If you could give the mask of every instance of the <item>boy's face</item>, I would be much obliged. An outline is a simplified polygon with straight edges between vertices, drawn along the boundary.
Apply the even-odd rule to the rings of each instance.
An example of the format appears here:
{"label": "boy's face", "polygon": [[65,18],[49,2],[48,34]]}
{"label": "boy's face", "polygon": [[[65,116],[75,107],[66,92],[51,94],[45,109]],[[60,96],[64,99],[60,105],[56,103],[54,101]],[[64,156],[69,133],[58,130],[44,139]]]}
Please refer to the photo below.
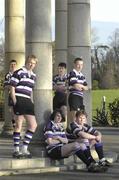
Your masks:
{"label": "boy's face", "polygon": [[78,124],[82,125],[86,123],[87,123],[87,119],[85,115],[81,115],[77,117],[76,120]]}
{"label": "boy's face", "polygon": [[10,71],[13,71],[13,73],[16,69],[17,63],[15,62],[11,62],[10,65]]}
{"label": "boy's face", "polygon": [[83,68],[83,61],[76,61],[75,65],[74,63],[74,68],[78,71],[80,72]]}
{"label": "boy's face", "polygon": [[36,60],[34,59],[29,59],[27,63],[26,64],[26,68],[29,70],[33,70],[35,68],[36,64]]}
{"label": "boy's face", "polygon": [[58,74],[60,75],[64,75],[66,72],[66,68],[64,67],[58,66]]}
{"label": "boy's face", "polygon": [[58,111],[55,116],[54,121],[56,123],[60,123],[62,119],[62,117],[60,113]]}

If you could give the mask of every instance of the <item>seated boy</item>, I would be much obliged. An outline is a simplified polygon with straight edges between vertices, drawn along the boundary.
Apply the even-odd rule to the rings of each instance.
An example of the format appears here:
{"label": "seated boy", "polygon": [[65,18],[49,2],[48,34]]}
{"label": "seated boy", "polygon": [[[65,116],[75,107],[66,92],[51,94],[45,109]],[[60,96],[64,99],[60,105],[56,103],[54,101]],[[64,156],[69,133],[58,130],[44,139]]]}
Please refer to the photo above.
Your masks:
{"label": "seated boy", "polygon": [[101,133],[92,127],[87,124],[87,115],[85,111],[83,110],[81,111],[77,111],[75,117],[74,121],[69,124],[69,129],[67,129],[68,133],[67,132],[67,136],[69,139],[71,135],[72,138],[73,136],[72,141],[76,141],[82,143],[84,143],[89,151],[91,157],[90,149],[93,145],[94,146],[99,158],[99,165],[104,166],[108,166],[112,165],[105,159],[103,150],[102,137]]}

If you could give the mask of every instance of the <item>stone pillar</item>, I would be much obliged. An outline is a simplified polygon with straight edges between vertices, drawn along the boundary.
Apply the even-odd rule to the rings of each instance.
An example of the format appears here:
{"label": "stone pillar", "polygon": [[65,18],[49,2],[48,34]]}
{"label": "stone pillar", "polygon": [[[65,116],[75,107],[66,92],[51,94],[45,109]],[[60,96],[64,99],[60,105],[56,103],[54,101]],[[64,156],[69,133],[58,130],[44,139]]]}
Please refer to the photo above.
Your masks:
{"label": "stone pillar", "polygon": [[[5,0],[5,72],[6,74],[9,70],[9,63],[11,59],[13,59],[17,60],[17,66],[18,68],[24,65],[25,59],[25,37],[24,18],[24,0]],[[3,134],[11,134],[11,121],[10,114],[8,111],[8,98],[7,100],[8,94],[9,93],[5,92],[5,123],[3,129]]]}
{"label": "stone pillar", "polygon": [[92,111],[91,105],[92,107],[91,98],[91,56],[90,52],[91,46],[90,29],[91,24],[90,15],[90,0],[68,0],[68,70],[70,71],[73,67],[73,62],[74,58],[82,56],[84,60],[84,67],[83,72],[86,77],[90,90],[84,94],[84,103],[86,107],[86,112],[87,110],[89,120],[91,119],[92,115],[91,111]]}
{"label": "stone pillar", "polygon": [[55,42],[56,44],[55,49],[56,47],[55,52],[56,53],[55,56],[54,73],[55,75],[57,72],[57,67],[59,63],[59,62],[63,62],[67,63],[67,0],[58,0],[54,1],[56,2],[56,8],[55,15],[56,13],[55,20]]}
{"label": "stone pillar", "polygon": [[45,123],[48,119],[48,116],[52,109],[52,54],[51,33],[51,0],[26,0],[26,51],[27,55],[29,54],[33,54],[37,56],[38,60],[37,66],[35,70],[35,71],[37,75],[37,80],[36,85],[34,91],[34,99],[36,115],[38,126],[37,130],[35,134],[34,139],[38,140],[43,141],[43,128]]}

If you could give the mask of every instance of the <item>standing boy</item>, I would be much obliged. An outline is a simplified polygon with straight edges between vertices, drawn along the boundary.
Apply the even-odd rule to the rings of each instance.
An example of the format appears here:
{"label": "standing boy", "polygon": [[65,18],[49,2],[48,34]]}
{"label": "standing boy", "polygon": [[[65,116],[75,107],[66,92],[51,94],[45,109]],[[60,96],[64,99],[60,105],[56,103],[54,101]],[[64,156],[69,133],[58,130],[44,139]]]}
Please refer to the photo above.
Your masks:
{"label": "standing boy", "polygon": [[[22,157],[31,158],[31,155],[29,151],[28,150],[29,143],[31,142],[32,138],[37,126],[37,124],[34,111],[34,105],[31,99],[31,96],[32,92],[36,79],[36,75],[33,71],[38,61],[36,57],[37,56],[31,55],[26,59],[25,67],[21,68],[14,72],[10,82],[11,88],[11,95],[14,105],[14,112],[16,116],[16,124],[13,135],[14,145],[14,149],[13,156],[14,158],[18,158]],[[23,143],[21,151],[20,150],[20,134],[24,117],[26,120],[27,124],[27,128],[24,139],[23,138]]]}
{"label": "standing boy", "polygon": [[14,106],[10,93],[10,81],[13,74],[16,69],[17,64],[16,60],[11,60],[10,63],[9,67],[9,71],[5,76],[4,85],[5,89],[8,89],[8,95],[9,93],[8,97],[8,101],[9,111],[11,113],[12,119],[12,124],[14,129],[15,127],[15,115],[13,109],[13,104]]}
{"label": "standing boy", "polygon": [[83,68],[83,63],[84,65],[83,59],[78,57],[74,61],[74,68],[69,74],[69,91],[70,93],[68,99],[69,106],[71,114],[71,119],[73,120],[75,117],[76,111],[79,110],[84,109],[83,99],[83,95],[84,91],[88,90],[88,88],[87,84],[86,79],[82,72],[81,72]]}
{"label": "standing boy", "polygon": [[66,63],[62,62],[60,64],[59,62],[58,69],[58,74],[53,77],[53,84],[54,94],[55,92],[53,99],[53,110],[57,109],[61,109],[65,117],[65,121],[67,118],[67,78],[66,67]]}

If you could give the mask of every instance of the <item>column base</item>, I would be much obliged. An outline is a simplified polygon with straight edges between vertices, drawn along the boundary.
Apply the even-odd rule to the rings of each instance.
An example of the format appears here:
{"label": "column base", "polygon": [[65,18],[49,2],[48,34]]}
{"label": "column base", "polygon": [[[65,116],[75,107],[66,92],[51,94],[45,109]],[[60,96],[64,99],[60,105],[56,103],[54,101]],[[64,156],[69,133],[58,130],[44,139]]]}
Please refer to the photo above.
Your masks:
{"label": "column base", "polygon": [[13,129],[12,126],[5,126],[5,124],[2,128],[1,132],[1,136],[4,137],[12,137],[13,133]]}
{"label": "column base", "polygon": [[[14,128],[13,129],[12,124],[6,125],[5,123],[1,129],[1,136],[4,137],[8,138],[13,136]],[[23,123],[23,125],[21,135],[25,135],[24,134],[26,130],[26,123]]]}

